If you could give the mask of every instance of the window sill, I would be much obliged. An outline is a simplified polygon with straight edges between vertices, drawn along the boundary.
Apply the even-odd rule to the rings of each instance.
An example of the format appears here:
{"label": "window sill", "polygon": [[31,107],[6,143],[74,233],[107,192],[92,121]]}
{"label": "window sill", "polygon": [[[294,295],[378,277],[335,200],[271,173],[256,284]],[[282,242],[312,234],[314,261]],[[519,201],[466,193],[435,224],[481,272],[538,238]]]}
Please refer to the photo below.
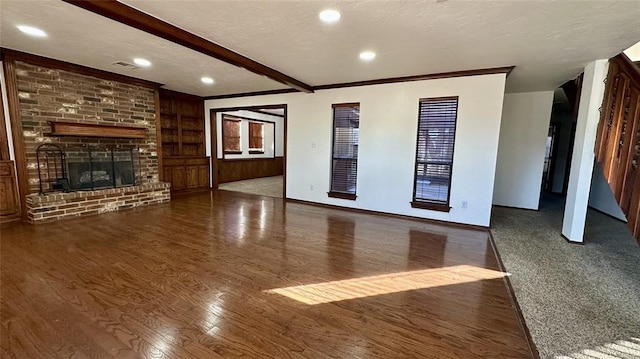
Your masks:
{"label": "window sill", "polygon": [[249,150],[249,154],[263,154],[266,152],[259,150]]}
{"label": "window sill", "polygon": [[439,204],[424,202],[416,201],[412,201],[411,203],[411,207],[414,208],[424,209],[437,211],[446,212],[450,212],[451,207],[450,207],[446,204]]}
{"label": "window sill", "polygon": [[224,151],[224,154],[241,154],[244,152],[240,151]]}
{"label": "window sill", "polygon": [[328,197],[344,199],[351,200],[356,200],[357,196],[354,194],[345,193],[339,192],[335,192],[331,191],[327,193],[328,195]]}

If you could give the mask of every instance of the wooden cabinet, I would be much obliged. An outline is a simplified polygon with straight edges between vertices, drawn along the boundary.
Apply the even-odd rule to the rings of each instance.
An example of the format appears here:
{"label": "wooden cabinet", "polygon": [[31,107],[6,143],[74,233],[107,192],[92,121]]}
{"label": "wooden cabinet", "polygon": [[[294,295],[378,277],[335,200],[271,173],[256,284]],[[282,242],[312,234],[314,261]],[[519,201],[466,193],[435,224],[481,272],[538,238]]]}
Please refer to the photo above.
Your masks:
{"label": "wooden cabinet", "polygon": [[206,189],[210,188],[209,181],[209,157],[199,158],[190,158],[172,157],[163,159],[164,175],[165,181],[170,181],[172,185],[172,193],[178,193],[182,192]]}
{"label": "wooden cabinet", "polygon": [[0,163],[0,218],[4,222],[5,220],[16,219],[20,214],[20,206],[14,167],[14,162],[2,160]]}
{"label": "wooden cabinet", "polygon": [[209,181],[209,158],[205,156],[204,107],[203,100],[199,97],[167,90],[160,90],[161,153],[163,160],[163,180],[171,183],[171,193],[177,193],[210,188]]}
{"label": "wooden cabinet", "polygon": [[205,157],[204,117],[204,104],[202,99],[198,97],[166,90],[160,90],[160,108],[162,153],[163,157]]}

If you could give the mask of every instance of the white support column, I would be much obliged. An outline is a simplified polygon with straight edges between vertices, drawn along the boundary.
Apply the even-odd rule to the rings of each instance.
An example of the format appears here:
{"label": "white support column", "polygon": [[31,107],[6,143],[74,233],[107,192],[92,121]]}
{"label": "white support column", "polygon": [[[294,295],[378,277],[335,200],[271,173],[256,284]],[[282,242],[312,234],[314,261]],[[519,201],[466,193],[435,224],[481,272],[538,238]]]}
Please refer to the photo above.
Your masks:
{"label": "white support column", "polygon": [[594,151],[598,124],[600,117],[600,108],[602,104],[608,65],[608,60],[596,60],[585,67],[579,106],[571,168],[566,202],[563,221],[562,234],[568,241],[582,243],[583,239],[589,196],[595,156]]}

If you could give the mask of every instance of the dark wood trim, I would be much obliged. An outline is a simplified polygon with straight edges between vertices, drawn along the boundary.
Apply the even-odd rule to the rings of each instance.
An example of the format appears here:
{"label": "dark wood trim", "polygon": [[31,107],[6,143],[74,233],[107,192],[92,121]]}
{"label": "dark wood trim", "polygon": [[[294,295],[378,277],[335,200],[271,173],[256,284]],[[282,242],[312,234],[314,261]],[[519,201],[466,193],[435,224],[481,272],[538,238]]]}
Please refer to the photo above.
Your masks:
{"label": "dark wood trim", "polygon": [[211,146],[211,189],[218,189],[219,183],[219,166],[217,152],[217,114],[214,110],[209,110],[210,118],[209,120],[210,124]]}
{"label": "dark wood trim", "polygon": [[[257,96],[270,95],[290,93],[299,92],[297,89],[285,89],[271,90],[250,92],[229,94],[217,95],[203,97],[204,100],[209,100],[224,99],[233,98],[250,97]],[[264,107],[256,107],[256,109],[266,108]]]}
{"label": "dark wood trim", "polygon": [[317,86],[314,87],[314,91],[340,88],[351,87],[386,84],[393,83],[418,81],[436,79],[462,77],[468,76],[487,75],[504,73],[508,76],[515,66],[511,66],[507,67],[503,67],[480,69],[459,71],[429,74],[409,76],[360,81],[343,83],[330,84]]}
{"label": "dark wood trim", "polygon": [[309,201],[290,198],[285,198],[285,202],[302,204],[347,211],[357,213],[382,216],[395,219],[420,221],[426,223],[442,225],[450,227],[459,228],[481,230],[488,231],[489,227],[483,226],[460,223],[453,222],[407,215],[397,214],[379,211],[356,208],[349,207],[332,204],[328,204]]}
{"label": "dark wood trim", "polygon": [[183,46],[228,63],[248,70],[259,75],[267,77],[303,92],[312,93],[313,87],[285,74],[208,40],[127,5],[115,0],[83,1],[85,0],[63,0],[66,2],[110,19],[162,38],[166,40]]}
{"label": "dark wood trim", "polygon": [[444,212],[450,212],[451,207],[447,204],[441,204],[424,202],[414,200],[414,201],[410,202],[412,208],[423,209]]}
{"label": "dark wood trim", "polygon": [[[361,81],[314,86],[313,89],[315,91],[340,88],[364,86],[417,81],[436,79],[483,75],[499,74],[504,73],[507,77],[516,66],[509,66],[503,67],[481,69],[458,71],[441,73],[417,75],[401,77],[387,78]],[[202,97],[206,100],[210,100],[270,95],[298,92],[296,89],[284,89],[280,90],[274,90],[240,93]]]}
{"label": "dark wood trim", "polygon": [[624,72],[628,74],[631,81],[635,82],[636,86],[640,86],[640,67],[637,66],[622,52],[614,58],[617,62]]}
{"label": "dark wood trim", "polygon": [[335,198],[350,200],[356,200],[357,196],[356,194],[344,193],[340,192],[331,191],[327,192],[328,197]]}
{"label": "dark wood trim", "polygon": [[24,140],[20,108],[19,103],[17,79],[15,69],[15,61],[12,57],[6,58],[3,57],[4,70],[6,85],[6,90],[12,135],[19,196],[20,202],[21,220],[27,221],[26,198],[29,190],[28,181],[28,174]]}
{"label": "dark wood trim", "polygon": [[2,55],[2,59],[6,61],[10,59],[39,66],[72,72],[80,74],[123,83],[145,87],[154,89],[159,88],[162,84],[102,70],[45,57],[5,48],[0,48],[0,52]]}
{"label": "dark wood trim", "polygon": [[[412,200],[411,204],[412,208],[416,208],[439,211],[446,212],[450,212],[450,205],[451,189],[453,169],[453,160],[455,153],[455,146],[457,134],[457,125],[459,101],[459,96],[449,96],[445,97],[422,98],[418,100],[418,105],[417,128],[415,147],[415,156]],[[422,102],[447,101],[450,100],[456,100],[456,115],[454,127],[452,158],[449,170],[449,183],[448,194],[446,204],[439,204],[429,203],[416,199],[417,184],[418,156],[418,151],[420,132],[420,128],[421,106]]]}
{"label": "dark wood trim", "polygon": [[278,156],[276,157],[262,157],[242,158],[234,158],[220,159],[220,162],[239,162],[244,161],[269,160],[273,161],[280,158],[285,158],[282,156]]}
{"label": "dark wood trim", "polygon": [[[210,113],[210,118],[212,138],[212,155],[216,170],[218,170],[217,145],[217,134],[215,130],[217,125],[217,113],[228,112],[242,110],[246,110],[250,111],[256,109],[284,109],[284,117],[283,130],[284,134],[283,143],[283,198],[286,198],[287,168],[286,164],[287,158],[287,135],[288,137],[287,120],[288,108],[287,104],[275,104],[271,105],[235,107],[217,108],[213,108],[209,109]],[[214,180],[215,188],[217,189],[219,184],[217,175],[215,175]],[[274,157],[275,155],[275,147],[274,149]],[[276,140],[274,135],[274,141]]]}
{"label": "dark wood trim", "polygon": [[227,115],[223,113],[221,117],[221,131],[222,153],[222,159],[224,160],[226,157],[226,155],[240,155],[243,153],[242,148],[241,137],[242,139],[242,135],[240,132],[240,146],[241,150],[239,151],[229,151],[225,150],[225,141],[224,143],[225,137],[224,122],[227,121],[242,123],[240,119],[236,119],[230,118],[230,115]]}
{"label": "dark wood trim", "polygon": [[[0,210],[0,222],[3,227],[5,223],[20,220],[21,211],[21,207],[15,170],[15,161],[6,159],[8,160],[0,160],[0,175],[5,185],[2,198],[3,206],[2,210]],[[6,182],[8,178],[9,183]]]}
{"label": "dark wood trim", "polygon": [[[227,118],[231,117],[245,120],[255,122],[273,124],[273,146],[274,150],[273,153],[273,157],[267,157],[270,158],[276,158],[277,156],[275,155],[277,147],[277,133],[276,129],[277,125],[275,121],[262,120],[231,114],[222,113],[224,114],[221,114]],[[265,151],[253,151],[249,150],[249,154],[263,154]],[[254,110],[250,112],[255,112]]]}
{"label": "dark wood trim", "polygon": [[160,95],[170,97],[174,97],[192,101],[203,101],[203,98],[200,96],[190,94],[164,88],[160,88],[159,91],[160,91]]}
{"label": "dark wood trim", "polygon": [[59,121],[50,121],[51,127],[51,131],[50,135],[55,136],[75,136],[90,137],[113,138],[142,139],[146,138],[146,128],[140,127],[109,126],[84,123],[80,123]]}
{"label": "dark wood trim", "polygon": [[210,109],[216,112],[230,112],[242,110],[250,111],[254,109],[281,109],[286,107],[288,105],[284,104],[278,104],[274,105],[252,106],[225,107],[217,108],[212,108]]}
{"label": "dark wood trim", "polygon": [[162,125],[161,121],[160,104],[160,92],[159,88],[154,90],[155,112],[156,140],[156,154],[158,166],[158,180],[161,182],[165,180],[164,178],[163,153],[162,142],[161,129]]}
{"label": "dark wood trim", "polygon": [[256,119],[248,117],[240,116],[233,114],[224,113],[222,114],[228,117],[226,118],[230,117],[239,118],[237,119],[242,119],[255,122],[269,123],[273,124],[277,123],[275,121],[271,121],[265,120]]}
{"label": "dark wood trim", "polygon": [[360,103],[358,102],[355,102],[351,103],[344,103],[332,104],[332,108],[352,107],[360,107]]}
{"label": "dark wood trim", "polygon": [[440,97],[435,97],[421,98],[420,97],[419,102],[430,102],[445,101],[454,100],[459,101],[459,96],[444,96]]}
{"label": "dark wood trim", "polygon": [[[521,330],[525,336],[531,357],[535,359],[540,359],[540,355],[534,342],[518,301],[508,275],[504,275],[503,279],[507,289],[508,295],[515,312]],[[505,267],[498,250],[491,230],[488,230],[489,238],[489,242],[497,261],[498,266],[500,271],[504,273],[508,273],[506,267]]]}
{"label": "dark wood trim", "polygon": [[9,140],[6,125],[6,120],[4,110],[4,102],[1,96],[2,87],[0,84],[0,160],[10,160],[9,146],[8,144]]}
{"label": "dark wood trim", "polygon": [[[360,102],[352,102],[350,103],[344,103],[332,104],[332,119],[331,138],[332,136],[331,145],[331,150],[330,173],[330,189],[328,193],[329,197],[339,198],[352,200],[356,200],[356,195],[347,194],[339,192],[333,191],[333,187],[335,156],[334,150],[335,150],[336,121],[335,110],[337,108],[343,108],[356,107],[360,108]],[[358,160],[357,155],[355,159],[356,167],[356,175],[357,173],[357,168]],[[357,177],[356,179],[356,188],[357,186]],[[358,116],[358,122],[359,120],[359,114]],[[351,160],[354,161],[353,157]]]}
{"label": "dark wood trim", "polygon": [[278,117],[283,118],[284,118],[284,115],[282,115],[271,113],[266,111],[258,110],[250,110],[248,111],[253,112],[265,115]]}
{"label": "dark wood trim", "polygon": [[[287,198],[286,186],[287,182],[287,147],[288,125],[287,127],[288,119],[288,105],[283,105],[284,110],[284,114],[283,133],[284,133],[283,137],[283,199]],[[274,156],[276,155],[274,146]],[[266,106],[262,108],[267,108]],[[275,125],[274,130],[275,132]],[[274,140],[275,142],[275,135]]]}

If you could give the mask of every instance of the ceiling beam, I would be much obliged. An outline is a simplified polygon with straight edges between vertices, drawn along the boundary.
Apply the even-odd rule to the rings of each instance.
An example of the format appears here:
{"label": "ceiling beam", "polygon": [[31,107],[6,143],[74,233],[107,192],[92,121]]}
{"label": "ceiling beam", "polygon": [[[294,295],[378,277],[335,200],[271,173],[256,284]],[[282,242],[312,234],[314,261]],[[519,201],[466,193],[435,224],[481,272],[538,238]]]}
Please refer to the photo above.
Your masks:
{"label": "ceiling beam", "polygon": [[159,19],[127,5],[114,0],[62,0],[68,3],[121,23],[162,38],[225,62],[248,70],[259,75],[264,76],[300,91],[310,93],[314,92],[313,87],[267,66],[248,58],[229,49]]}
{"label": "ceiling beam", "polygon": [[254,109],[252,110],[248,110],[248,111],[260,114],[272,116],[279,117],[283,118],[284,116],[284,115],[273,113],[266,111],[258,109]]}

